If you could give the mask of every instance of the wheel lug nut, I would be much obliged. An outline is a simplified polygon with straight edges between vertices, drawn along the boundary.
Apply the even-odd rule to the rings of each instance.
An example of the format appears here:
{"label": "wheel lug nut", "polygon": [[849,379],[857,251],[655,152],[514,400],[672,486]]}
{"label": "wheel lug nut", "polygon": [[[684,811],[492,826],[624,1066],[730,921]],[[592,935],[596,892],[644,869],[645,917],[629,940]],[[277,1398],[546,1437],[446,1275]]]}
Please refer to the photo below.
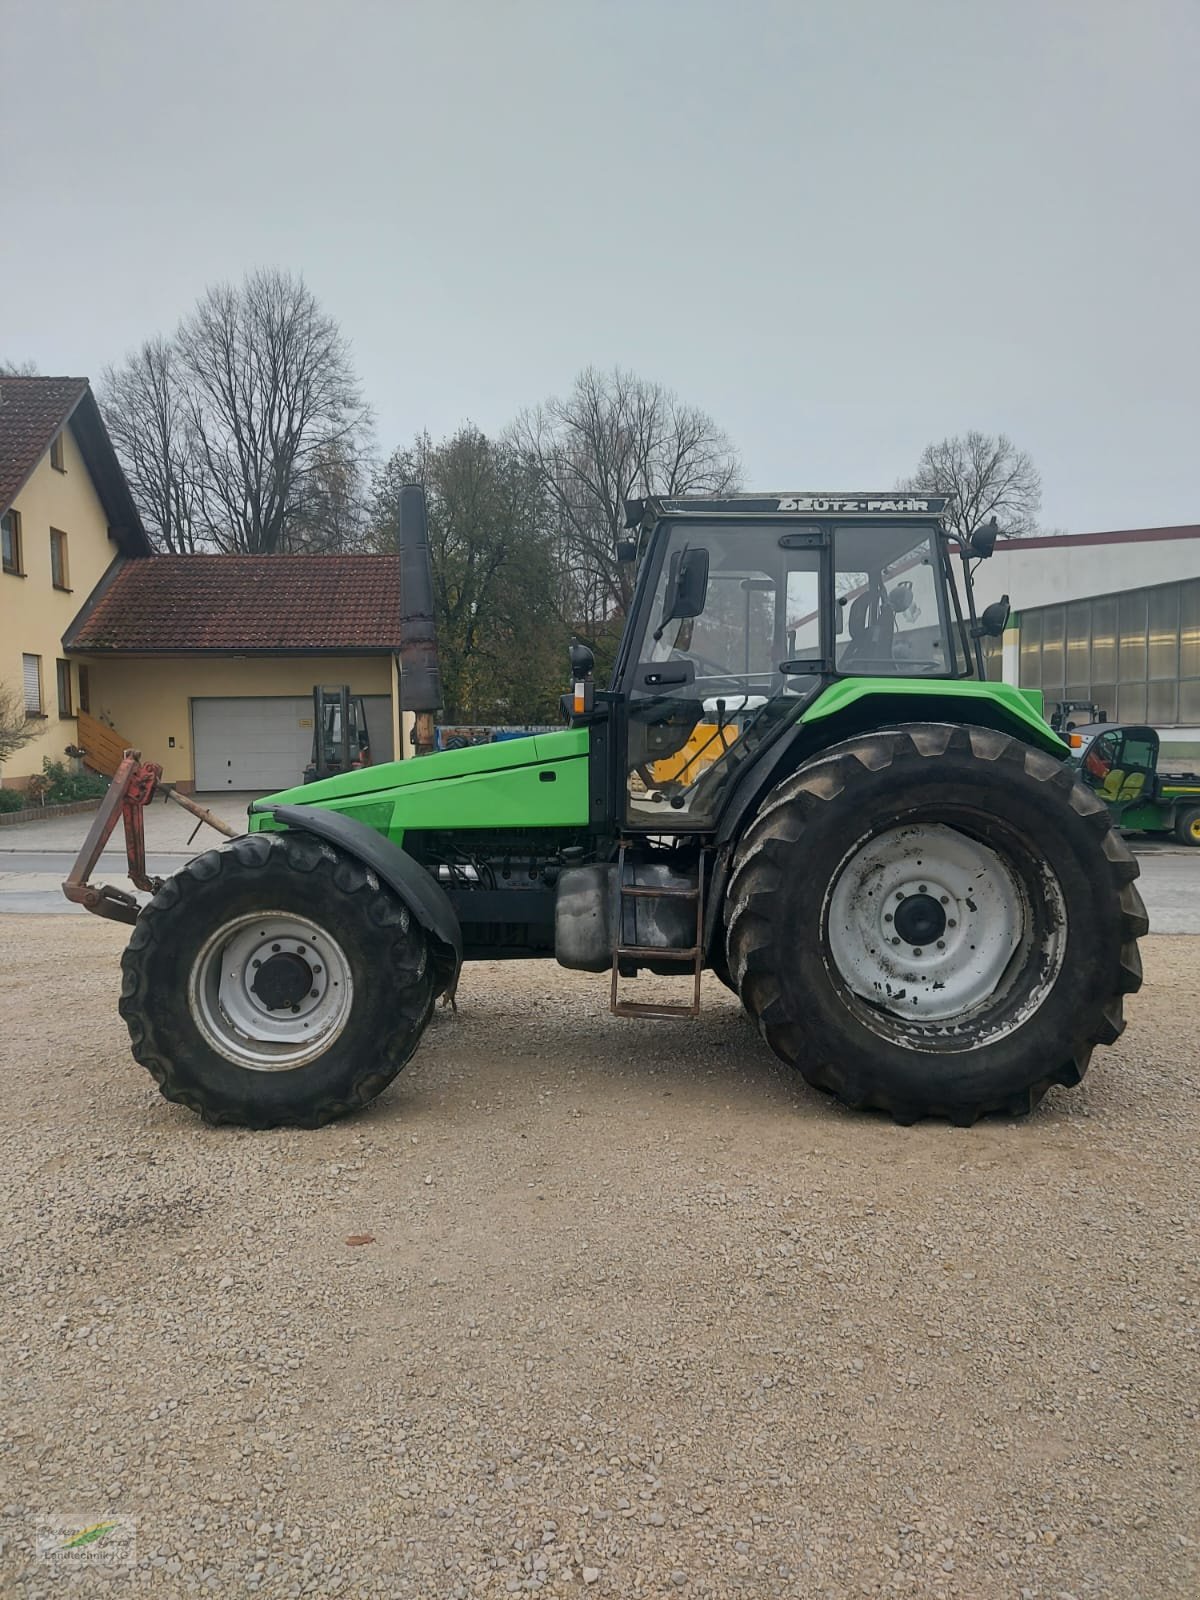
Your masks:
{"label": "wheel lug nut", "polygon": [[900,944],[900,939],[897,937],[893,937],[890,941],[892,945],[897,946]]}
{"label": "wheel lug nut", "polygon": [[904,895],[903,891],[897,891],[896,898],[898,901],[902,901],[904,899]]}
{"label": "wheel lug nut", "polygon": [[314,988],[310,990],[310,997],[315,998],[318,996],[318,989]]}
{"label": "wheel lug nut", "polygon": [[937,940],[937,949],[945,949],[945,940]]}
{"label": "wheel lug nut", "polygon": [[954,919],[948,919],[947,926],[950,928],[955,928],[957,925],[957,921]]}
{"label": "wheel lug nut", "polygon": [[943,894],[940,898],[940,904],[945,905],[949,903],[949,897]]}
{"label": "wheel lug nut", "polygon": [[924,884],[919,884],[919,893],[923,894],[927,894],[927,886]]}
{"label": "wheel lug nut", "polygon": [[252,966],[255,968],[261,967],[261,963],[260,959],[256,958],[252,961]]}
{"label": "wheel lug nut", "polygon": [[281,949],[281,945],[277,943],[272,945],[272,951],[278,953]]}
{"label": "wheel lug nut", "polygon": [[914,956],[920,956],[924,953],[920,947],[913,947],[913,952]]}
{"label": "wheel lug nut", "polygon": [[886,913],[884,918],[885,922],[890,923],[893,921],[893,917],[891,913]]}

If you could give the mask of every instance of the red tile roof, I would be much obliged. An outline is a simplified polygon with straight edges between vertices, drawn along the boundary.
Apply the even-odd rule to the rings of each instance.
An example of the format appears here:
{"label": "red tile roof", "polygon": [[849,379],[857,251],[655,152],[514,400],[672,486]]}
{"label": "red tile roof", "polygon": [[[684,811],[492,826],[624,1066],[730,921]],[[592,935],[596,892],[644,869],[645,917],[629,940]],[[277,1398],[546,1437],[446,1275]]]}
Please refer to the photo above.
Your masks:
{"label": "red tile roof", "polygon": [[75,409],[88,387],[87,378],[14,377],[4,376],[0,378],[0,511],[8,509],[29,476]]}
{"label": "red tile roof", "polygon": [[108,518],[110,535],[123,555],[149,555],[152,548],[86,377],[0,376],[0,514],[8,510],[57,435],[68,423]]}
{"label": "red tile roof", "polygon": [[68,631],[63,642],[72,651],[166,654],[204,652],[269,653],[384,653],[399,650],[401,634],[400,562],[391,555],[309,555],[305,556],[159,555],[147,560],[126,561],[113,569]]}

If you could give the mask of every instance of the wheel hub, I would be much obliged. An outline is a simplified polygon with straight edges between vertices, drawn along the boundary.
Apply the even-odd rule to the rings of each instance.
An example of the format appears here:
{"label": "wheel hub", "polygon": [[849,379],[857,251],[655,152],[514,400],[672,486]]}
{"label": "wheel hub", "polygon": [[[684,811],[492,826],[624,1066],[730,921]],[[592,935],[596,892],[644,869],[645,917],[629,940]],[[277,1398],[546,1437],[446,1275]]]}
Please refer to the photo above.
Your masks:
{"label": "wheel hub", "polygon": [[897,904],[894,914],[894,928],[901,941],[915,947],[921,947],[935,943],[946,931],[947,916],[940,901],[927,893],[919,892],[907,895]]}
{"label": "wheel hub", "polygon": [[307,961],[299,953],[283,952],[272,955],[260,965],[250,985],[257,997],[268,1010],[275,1011],[297,1005],[310,994],[314,986],[314,974]]}
{"label": "wheel hub", "polygon": [[353,996],[353,981],[344,952],[332,937],[314,924],[277,911],[235,919],[213,933],[194,962],[189,980],[189,1006],[197,1025],[211,1047],[236,1064],[260,1071],[291,1070],[327,1050],[345,1026]]}

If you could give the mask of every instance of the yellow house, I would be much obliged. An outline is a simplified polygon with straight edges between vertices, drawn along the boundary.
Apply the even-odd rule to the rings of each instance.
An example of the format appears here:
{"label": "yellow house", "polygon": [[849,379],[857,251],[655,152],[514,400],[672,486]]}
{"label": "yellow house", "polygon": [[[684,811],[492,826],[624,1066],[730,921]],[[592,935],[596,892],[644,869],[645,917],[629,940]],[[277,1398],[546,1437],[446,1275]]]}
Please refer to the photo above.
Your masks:
{"label": "yellow house", "polygon": [[23,703],[28,715],[40,725],[40,735],[11,758],[0,773],[0,783],[20,787],[41,770],[44,757],[61,761],[66,746],[77,742],[76,713],[90,705],[89,670],[66,658],[61,640],[83,601],[120,557],[149,557],[151,548],[86,378],[0,377],[0,531],[3,537],[0,570],[0,684]]}
{"label": "yellow house", "polygon": [[266,792],[299,783],[311,750],[314,684],[346,685],[363,699],[373,761],[402,753],[398,667],[401,607],[399,559],[388,555],[271,556],[160,555],[153,552],[86,379],[0,377],[0,510],[3,516],[3,570],[0,574],[0,683],[17,694],[43,731],[0,769],[0,784],[22,788],[51,759],[101,734],[106,755],[128,745],[162,766],[165,780],[187,789]]}

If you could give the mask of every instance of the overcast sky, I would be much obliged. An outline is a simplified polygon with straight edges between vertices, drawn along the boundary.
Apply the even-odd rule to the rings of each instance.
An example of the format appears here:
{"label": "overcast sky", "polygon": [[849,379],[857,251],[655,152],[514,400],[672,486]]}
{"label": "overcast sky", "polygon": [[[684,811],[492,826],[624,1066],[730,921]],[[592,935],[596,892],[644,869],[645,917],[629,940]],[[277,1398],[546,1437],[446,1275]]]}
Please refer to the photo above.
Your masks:
{"label": "overcast sky", "polygon": [[150,333],[169,330],[207,284],[263,264],[298,269],[351,337],[382,450],[469,419],[489,430],[569,383],[584,364],[622,364],[709,409],[741,448],[746,488],[867,488],[892,485],[931,439],[972,427],[1005,431],[1032,453],[1045,479],[1043,523],[1076,531],[1200,520],[1196,473],[1200,339],[1200,0],[379,0],[76,0],[0,0],[0,53],[6,61],[0,153],[0,357],[35,360],[42,372],[92,375]]}

